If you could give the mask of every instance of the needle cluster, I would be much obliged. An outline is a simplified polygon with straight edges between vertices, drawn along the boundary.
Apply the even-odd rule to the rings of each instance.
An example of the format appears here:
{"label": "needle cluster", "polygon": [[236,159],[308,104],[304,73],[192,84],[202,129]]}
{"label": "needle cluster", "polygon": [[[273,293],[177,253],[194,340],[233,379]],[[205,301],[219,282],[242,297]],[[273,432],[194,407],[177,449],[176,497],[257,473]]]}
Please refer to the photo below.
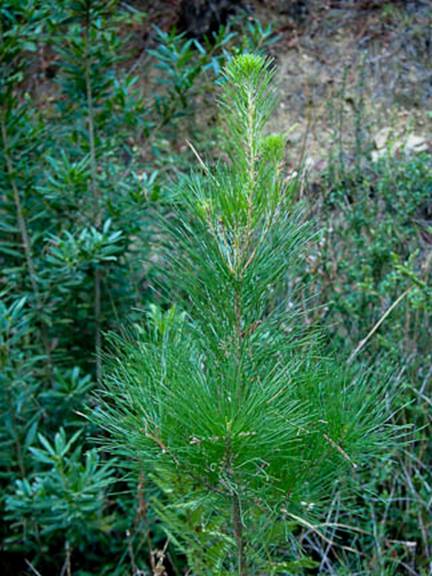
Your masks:
{"label": "needle cluster", "polygon": [[294,200],[295,182],[284,180],[281,169],[285,146],[284,137],[264,132],[275,101],[272,88],[274,71],[268,59],[248,54],[234,58],[225,69],[220,106],[225,126],[220,164],[210,168],[199,158],[199,169],[180,190],[180,208],[165,224],[166,256],[176,307],[166,313],[154,312],[146,329],[134,340],[118,340],[116,354],[100,398],[96,419],[110,434],[112,448],[125,462],[134,462],[162,488],[164,495],[155,505],[171,538],[185,549],[193,574],[227,574],[290,573],[306,563],[292,557],[292,548],[286,544],[298,524],[311,523],[331,494],[335,480],[341,484],[388,443],[387,412],[384,396],[385,384],[369,372],[362,374],[323,354],[316,332],[305,326],[294,295],[286,296],[286,278],[301,260],[312,234]]}

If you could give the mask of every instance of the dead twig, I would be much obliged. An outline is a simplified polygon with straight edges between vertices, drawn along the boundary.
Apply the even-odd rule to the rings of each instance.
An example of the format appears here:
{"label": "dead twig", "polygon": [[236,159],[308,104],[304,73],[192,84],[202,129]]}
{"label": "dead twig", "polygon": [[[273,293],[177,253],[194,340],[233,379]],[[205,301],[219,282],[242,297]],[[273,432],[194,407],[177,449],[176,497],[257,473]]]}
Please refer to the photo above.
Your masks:
{"label": "dead twig", "polygon": [[412,288],[411,287],[401,294],[386,311],[370,331],[365,338],[361,340],[348,359],[347,363],[351,364],[354,359],[357,355],[364,347],[368,342],[394,308],[396,308],[401,301],[408,295]]}

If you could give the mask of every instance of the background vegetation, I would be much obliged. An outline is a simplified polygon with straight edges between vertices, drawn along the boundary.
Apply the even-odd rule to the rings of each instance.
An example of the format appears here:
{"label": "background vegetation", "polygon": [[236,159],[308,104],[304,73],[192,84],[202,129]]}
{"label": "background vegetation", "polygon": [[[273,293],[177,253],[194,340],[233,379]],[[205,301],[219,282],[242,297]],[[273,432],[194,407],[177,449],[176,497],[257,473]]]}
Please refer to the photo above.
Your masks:
{"label": "background vegetation", "polygon": [[[103,364],[98,359],[108,331],[165,322],[157,287],[164,264],[158,219],[169,214],[177,200],[171,184],[189,171],[194,154],[187,141],[202,153],[215,154],[217,78],[231,53],[255,50],[276,54],[282,38],[247,13],[197,40],[164,24],[163,31],[151,26],[153,13],[134,4],[86,0],[67,1],[5,0],[0,7],[0,142],[0,376],[1,412],[0,439],[2,536],[1,563],[3,573],[43,574],[183,574],[185,562],[156,523],[151,503],[155,488],[146,477],[120,477],[110,456],[96,451],[93,438],[100,432],[81,416],[90,394],[103,376]],[[354,112],[346,118],[344,85],[332,98],[326,163],[317,171],[310,173],[305,153],[295,163],[288,150],[286,177],[296,168],[302,176],[299,192],[321,232],[297,276],[288,278],[287,300],[298,282],[308,279],[311,293],[304,294],[304,313],[309,323],[324,326],[329,345],[353,363],[370,357],[391,365],[400,390],[397,421],[415,423],[412,443],[392,453],[369,474],[354,478],[359,490],[356,502],[347,513],[336,488],[325,526],[294,527],[311,563],[298,567],[298,573],[359,574],[430,574],[432,558],[431,539],[430,347],[432,210],[431,160],[427,146],[401,149],[397,135],[390,135],[378,158],[373,152],[370,119],[363,106],[369,78],[367,67],[357,93],[348,95]],[[378,15],[387,27],[406,15],[402,4],[392,3]],[[414,41],[422,43],[421,27]]]}

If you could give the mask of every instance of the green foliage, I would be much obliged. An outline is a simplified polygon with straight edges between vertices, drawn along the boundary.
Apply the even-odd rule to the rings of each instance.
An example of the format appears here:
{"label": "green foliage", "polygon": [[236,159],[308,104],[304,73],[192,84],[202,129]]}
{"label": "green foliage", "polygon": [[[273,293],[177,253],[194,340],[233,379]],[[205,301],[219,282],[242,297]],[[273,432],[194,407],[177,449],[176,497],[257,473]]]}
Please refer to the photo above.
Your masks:
{"label": "green foliage", "polygon": [[[213,37],[197,41],[171,31],[151,31],[150,20],[128,2],[24,0],[4,0],[0,4],[0,446],[1,570],[5,573],[139,574],[186,573],[185,562],[199,574],[235,571],[232,497],[239,493],[245,550],[251,566],[266,566],[266,573],[428,574],[430,570],[430,333],[431,329],[430,230],[431,162],[428,154],[371,161],[364,98],[356,102],[354,167],[339,135],[338,149],[319,184],[301,192],[322,232],[305,249],[304,240],[311,235],[294,203],[296,182],[283,183],[285,140],[279,134],[255,134],[253,153],[245,156],[242,129],[249,116],[241,104],[247,85],[247,74],[220,114],[236,130],[215,150],[215,95],[231,86],[220,74],[233,54],[265,50],[274,40],[271,29],[249,19],[221,28]],[[251,374],[268,389],[280,391],[276,376],[284,361],[291,375],[290,421],[297,422],[308,399],[308,415],[328,409],[343,388],[347,398],[361,385],[343,417],[337,417],[319,458],[328,458],[336,469],[307,488],[312,498],[304,498],[300,480],[281,514],[274,493],[279,452],[271,453],[272,477],[263,462],[246,461],[233,480],[226,468],[199,468],[198,461],[220,459],[226,448],[219,431],[228,436],[223,413],[236,414],[234,405],[216,403],[215,420],[209,416],[215,393],[226,394],[221,381],[235,388],[236,332],[231,293],[239,286],[232,273],[241,267],[240,253],[255,245],[258,261],[249,264],[242,280],[242,370],[251,391]],[[137,409],[146,401],[146,419],[156,397],[172,414],[149,414],[165,430],[178,434],[177,457],[200,476],[181,475],[157,441],[156,429],[148,428],[145,447],[154,459],[125,476],[117,469],[137,456],[113,463],[109,454],[95,451],[89,438],[100,433],[82,417],[84,403],[100,414],[101,406],[90,399],[98,378],[96,351],[104,347],[106,331],[122,329],[132,321],[138,335],[127,340],[112,336],[116,356],[110,374],[136,393]],[[365,389],[373,393],[358,412],[360,420],[385,388],[388,358],[399,389],[392,422],[415,424],[414,443],[392,451],[363,472],[356,451],[365,441],[344,435]],[[269,405],[250,395],[241,419],[233,419],[236,451],[269,453],[275,439],[267,428]],[[347,359],[395,303],[393,308],[355,357],[377,359],[381,374],[361,375],[355,366],[345,369],[322,357],[326,339]],[[290,426],[283,428],[284,450],[295,456],[296,472],[308,476],[308,463],[321,431],[307,417],[301,425],[313,429],[310,446],[300,462],[297,449],[306,441],[301,432],[290,442]],[[236,170],[220,161],[183,180],[196,150],[210,158],[235,159]],[[339,493],[346,483],[355,487],[358,497],[351,508]],[[160,380],[163,389],[142,389],[143,374]],[[247,419],[266,424],[262,434],[248,436]],[[325,489],[339,465],[346,466],[339,485]],[[255,153],[257,183],[250,187],[250,165]],[[269,506],[265,515],[253,497],[260,492]],[[321,509],[331,499],[324,524],[315,525]],[[157,370],[163,345],[168,373]],[[334,118],[331,126],[347,127],[347,119]],[[315,394],[317,373],[322,381],[322,395]],[[264,122],[270,103],[266,101],[258,122]],[[324,323],[324,336],[317,336],[313,326]],[[254,208],[249,216],[249,188],[253,190]],[[193,396],[180,386],[189,378]],[[268,246],[256,241],[265,229]],[[251,221],[252,237],[241,243]],[[185,427],[174,419],[176,405]],[[172,391],[165,382],[177,374]],[[218,490],[202,485],[202,475]],[[332,110],[342,113],[344,98]],[[234,63],[228,71],[240,79]],[[221,337],[225,347],[214,349]],[[184,184],[171,186],[174,177]]]}
{"label": "green foliage", "polygon": [[[223,28],[214,44],[198,45],[177,34],[159,33],[145,59],[136,57],[137,27],[148,25],[145,15],[116,1],[70,0],[63,2],[32,0],[5,0],[0,7],[0,407],[1,505],[4,570],[26,571],[25,558],[43,573],[77,568],[77,573],[124,574],[134,563],[145,568],[153,563],[151,549],[160,545],[160,534],[144,504],[153,490],[148,486],[144,495],[140,479],[125,479],[115,471],[109,458],[90,449],[88,437],[95,431],[80,414],[102,372],[101,355],[105,331],[141,319],[150,300],[149,289],[159,264],[158,223],[150,211],[163,212],[172,200],[164,185],[170,173],[182,171],[188,163],[178,153],[178,145],[191,131],[189,120],[199,95],[207,91],[207,106],[215,91],[209,89],[219,68],[204,68],[204,61],[222,66],[232,50],[241,50],[239,36]],[[269,42],[269,31],[255,25],[250,27],[251,42]]]}
{"label": "green foliage", "polygon": [[391,432],[387,429],[389,388],[384,373],[351,369],[323,354],[317,333],[306,326],[296,301],[300,293],[286,301],[286,272],[295,274],[311,234],[294,201],[296,183],[285,184],[279,170],[284,143],[279,136],[265,136],[264,128],[274,106],[273,73],[270,63],[260,56],[244,54],[228,62],[222,81],[221,109],[226,120],[223,147],[231,161],[211,167],[201,162],[201,170],[181,185],[178,210],[164,226],[168,284],[182,314],[169,311],[164,321],[141,332],[137,341],[115,340],[114,358],[93,419],[112,434],[109,445],[124,466],[131,462],[153,478],[166,496],[155,505],[170,537],[185,550],[193,574],[279,574],[309,566],[309,560],[298,560],[292,552],[296,527],[313,523],[330,497],[336,480],[342,489],[353,473],[391,445]]}
{"label": "green foliage", "polygon": [[[383,158],[363,172],[359,179],[349,172],[341,182],[329,187],[329,192],[326,198],[326,215],[335,223],[334,232],[342,240],[346,256],[338,269],[334,273],[339,295],[334,305],[347,319],[350,314],[353,319],[361,315],[366,324],[371,323],[370,311],[382,310],[385,298],[388,303],[390,296],[409,287],[425,288],[427,294],[427,277],[415,283],[408,270],[413,268],[425,254],[424,250],[418,251],[418,237],[424,235],[427,244],[429,200],[431,192],[431,176],[430,159],[428,155],[421,155],[415,158],[399,161],[393,158]],[[351,266],[351,258],[356,251],[360,257],[356,267]],[[332,237],[324,238],[325,244],[331,244]],[[356,285],[362,288],[361,292],[351,290]],[[358,332],[350,335],[358,339]],[[338,209],[337,223],[335,218]]]}
{"label": "green foliage", "polygon": [[104,492],[113,480],[110,463],[101,465],[95,449],[87,451],[83,459],[81,445],[72,448],[81,431],[76,432],[71,439],[67,439],[63,428],[55,435],[53,445],[40,433],[39,438],[41,448],[33,447],[29,448],[39,472],[32,482],[26,479],[17,481],[16,492],[5,500],[9,518],[25,525],[41,526],[40,536],[50,538],[65,538],[72,547],[85,547],[87,539],[94,539],[94,531],[109,529],[109,520],[103,516],[103,509],[106,504]]}
{"label": "green foliage", "polygon": [[[378,323],[383,319],[357,356],[376,360],[381,364],[392,363],[400,387],[399,404],[401,408],[393,418],[400,423],[412,423],[416,433],[409,448],[393,451],[357,487],[364,492],[357,502],[357,510],[344,514],[335,511],[339,523],[354,526],[365,531],[353,538],[353,547],[365,553],[365,559],[355,555],[334,566],[337,573],[380,574],[396,574],[411,570],[417,574],[427,573],[430,556],[430,436],[430,321],[432,309],[430,261],[430,203],[432,180],[431,157],[427,154],[397,158],[389,155],[374,163],[362,153],[363,170],[359,173],[356,167],[331,161],[318,204],[323,232],[308,265],[307,275],[316,294],[317,305],[314,310],[307,312],[310,322],[316,322],[318,317],[324,322],[335,346],[349,356]],[[313,543],[323,557],[328,555],[317,541]]]}

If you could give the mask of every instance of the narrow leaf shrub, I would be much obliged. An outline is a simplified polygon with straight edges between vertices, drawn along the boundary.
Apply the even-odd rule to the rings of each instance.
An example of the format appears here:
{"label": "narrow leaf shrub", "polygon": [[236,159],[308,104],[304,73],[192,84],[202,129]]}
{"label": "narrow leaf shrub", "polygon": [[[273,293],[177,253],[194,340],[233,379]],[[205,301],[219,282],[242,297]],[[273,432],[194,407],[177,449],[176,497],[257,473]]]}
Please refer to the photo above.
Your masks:
{"label": "narrow leaf shrub", "polygon": [[296,548],[295,537],[297,526],[312,526],[330,498],[335,481],[344,487],[351,477],[392,442],[386,398],[387,379],[384,375],[347,367],[343,361],[329,357],[323,349],[318,331],[307,326],[296,302],[301,300],[301,288],[287,297],[287,277],[296,273],[311,237],[311,229],[302,219],[301,207],[296,204],[296,181],[285,181],[281,172],[285,144],[283,136],[264,131],[275,102],[272,86],[274,71],[270,61],[248,53],[234,58],[225,68],[220,106],[225,128],[221,142],[221,160],[214,166],[206,166],[200,157],[198,171],[178,187],[179,208],[166,222],[162,235],[166,249],[167,283],[177,308],[152,313],[148,326],[132,339],[113,338],[115,351],[93,418],[110,433],[108,443],[121,462],[151,477],[161,490],[161,497],[153,504],[170,539],[183,549],[193,574],[290,574],[312,565]]}
{"label": "narrow leaf shrub", "polygon": [[[152,563],[151,550],[159,547],[162,535],[145,504],[152,491],[137,478],[124,481],[106,454],[96,454],[89,438],[94,429],[81,415],[90,392],[102,375],[100,357],[105,332],[142,318],[151,298],[147,287],[159,272],[158,248],[151,242],[156,226],[151,211],[168,211],[171,198],[164,193],[166,179],[187,169],[192,153],[179,155],[179,144],[197,132],[192,118],[203,109],[213,110],[214,80],[232,50],[269,42],[272,30],[250,23],[245,37],[225,26],[212,41],[200,43],[175,32],[153,33],[150,17],[132,3],[115,0],[1,0],[0,5],[0,509],[0,573],[87,574],[122,576],[135,565],[144,571]],[[200,131],[203,140],[209,139],[209,132]],[[150,38],[142,41],[146,29]]]}

